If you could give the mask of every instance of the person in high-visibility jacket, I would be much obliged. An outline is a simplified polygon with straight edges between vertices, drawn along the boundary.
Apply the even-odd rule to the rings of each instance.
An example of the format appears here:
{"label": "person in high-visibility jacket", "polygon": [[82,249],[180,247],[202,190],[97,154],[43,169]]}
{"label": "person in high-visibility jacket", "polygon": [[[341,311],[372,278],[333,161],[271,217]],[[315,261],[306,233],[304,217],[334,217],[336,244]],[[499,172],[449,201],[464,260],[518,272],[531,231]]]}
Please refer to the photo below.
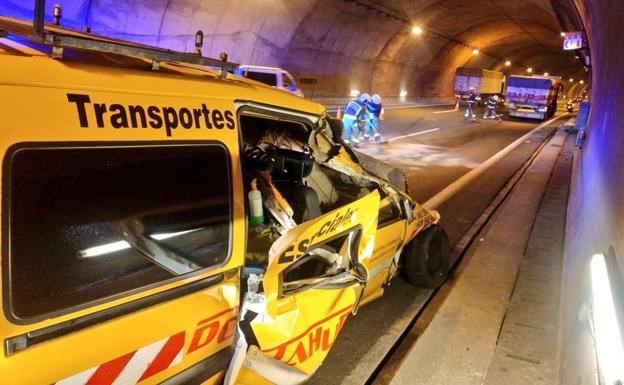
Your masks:
{"label": "person in high-visibility jacket", "polygon": [[379,130],[379,124],[380,118],[383,113],[383,106],[381,102],[381,98],[379,94],[373,94],[371,98],[371,102],[367,104],[366,109],[366,127],[364,137],[364,141],[369,141],[371,134],[374,138],[374,141],[378,143],[382,141],[382,139]]}
{"label": "person in high-visibility jacket", "polygon": [[493,95],[486,100],[485,107],[485,112],[483,118],[484,119],[496,119],[500,121],[501,121],[500,114],[499,116],[496,112],[496,108],[499,100],[498,95]]}
{"label": "person in high-visibility jacket", "polygon": [[356,99],[349,102],[345,107],[342,119],[343,127],[343,140],[348,144],[352,144],[355,146],[359,145],[360,127],[360,122],[366,120],[366,105],[372,100],[368,94],[362,94]]}
{"label": "person in high-visibility jacket", "polygon": [[469,92],[469,94],[467,98],[467,106],[466,111],[464,115],[464,120],[470,118],[472,122],[476,122],[476,116],[474,110],[474,108],[479,100],[481,99],[476,93],[474,87],[470,87]]}

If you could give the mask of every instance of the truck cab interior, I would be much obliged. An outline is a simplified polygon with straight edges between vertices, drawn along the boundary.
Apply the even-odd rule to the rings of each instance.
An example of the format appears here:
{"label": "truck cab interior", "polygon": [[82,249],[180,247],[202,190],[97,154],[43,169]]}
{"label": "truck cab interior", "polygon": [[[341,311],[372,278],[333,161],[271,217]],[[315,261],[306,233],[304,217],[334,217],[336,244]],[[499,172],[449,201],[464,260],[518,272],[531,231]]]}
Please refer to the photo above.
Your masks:
{"label": "truck cab interior", "polygon": [[[260,273],[266,269],[268,251],[274,241],[287,231],[299,225],[352,202],[368,194],[376,189],[381,190],[377,184],[362,178],[356,178],[337,171],[317,161],[313,150],[308,144],[312,129],[300,122],[252,114],[241,114],[240,119],[242,146],[243,178],[246,195],[251,189],[251,183],[255,179],[263,201],[264,223],[257,225],[248,224],[248,234],[245,275],[255,272]],[[301,275],[301,267],[293,269],[294,274]]]}

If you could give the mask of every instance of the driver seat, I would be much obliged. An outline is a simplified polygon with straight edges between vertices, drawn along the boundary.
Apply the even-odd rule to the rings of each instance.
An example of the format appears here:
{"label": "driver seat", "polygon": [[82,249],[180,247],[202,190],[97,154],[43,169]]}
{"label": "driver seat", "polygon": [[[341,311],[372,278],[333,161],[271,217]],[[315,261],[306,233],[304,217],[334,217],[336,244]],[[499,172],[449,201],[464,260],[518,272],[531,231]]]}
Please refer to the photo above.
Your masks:
{"label": "driver seat", "polygon": [[302,152],[280,148],[272,152],[271,156],[274,160],[274,166],[272,176],[274,184],[290,205],[293,210],[293,220],[298,224],[316,218],[322,214],[319,198],[317,192],[312,188],[304,184],[303,179],[312,173],[313,161],[309,155]]}

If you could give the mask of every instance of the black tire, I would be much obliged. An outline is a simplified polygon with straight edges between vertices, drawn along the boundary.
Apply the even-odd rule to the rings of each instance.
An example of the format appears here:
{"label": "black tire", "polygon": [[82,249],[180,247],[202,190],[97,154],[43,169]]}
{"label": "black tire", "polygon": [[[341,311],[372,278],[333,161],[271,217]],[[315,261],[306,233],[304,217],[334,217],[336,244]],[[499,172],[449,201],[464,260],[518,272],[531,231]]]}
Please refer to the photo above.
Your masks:
{"label": "black tire", "polygon": [[449,252],[450,248],[447,234],[441,226],[434,224],[420,233],[411,241],[406,246],[403,252],[403,264],[406,276],[409,282],[416,286],[436,289],[444,283],[448,275],[449,269]]}

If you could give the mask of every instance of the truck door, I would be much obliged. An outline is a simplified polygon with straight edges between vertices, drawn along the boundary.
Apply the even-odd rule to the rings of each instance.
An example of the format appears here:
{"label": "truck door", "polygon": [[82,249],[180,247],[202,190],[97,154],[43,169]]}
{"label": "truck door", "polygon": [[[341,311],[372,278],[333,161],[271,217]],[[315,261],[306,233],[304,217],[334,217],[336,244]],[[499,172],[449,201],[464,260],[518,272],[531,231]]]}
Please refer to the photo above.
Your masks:
{"label": "truck door", "polygon": [[407,222],[402,213],[399,204],[396,199],[388,196],[381,201],[379,211],[378,222],[375,241],[375,247],[372,258],[363,263],[369,273],[369,279],[363,299],[363,303],[367,303],[379,297],[383,294],[383,286],[387,282],[389,274],[397,269],[396,263],[398,255],[406,235]]}
{"label": "truck door", "polygon": [[[262,282],[264,289],[264,298],[254,304],[249,301],[244,305],[248,313],[243,315],[241,323],[248,345],[258,345],[266,362],[268,356],[273,365],[263,365],[248,353],[244,369],[238,377],[238,383],[259,383],[258,377],[280,384],[297,383],[313,373],[323,362],[348,316],[358,304],[367,280],[367,272],[358,261],[369,257],[373,253],[380,195],[375,191],[360,199],[292,229],[275,242],[269,254],[269,263]],[[246,322],[249,327],[245,332]]]}

